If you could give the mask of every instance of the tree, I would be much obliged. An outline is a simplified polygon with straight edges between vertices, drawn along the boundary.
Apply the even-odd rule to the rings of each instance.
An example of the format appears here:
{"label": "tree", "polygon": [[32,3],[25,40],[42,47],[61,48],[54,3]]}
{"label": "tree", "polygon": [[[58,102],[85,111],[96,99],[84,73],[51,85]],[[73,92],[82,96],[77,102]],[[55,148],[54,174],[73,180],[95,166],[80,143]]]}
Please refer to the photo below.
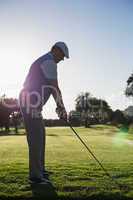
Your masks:
{"label": "tree", "polygon": [[111,119],[112,123],[113,124],[115,125],[120,124],[126,124],[126,119],[123,112],[121,110],[117,109],[117,110],[113,112],[112,117],[112,121]]}
{"label": "tree", "polygon": [[88,92],[83,93],[79,94],[75,101],[76,101],[76,111],[81,113],[82,119],[84,120],[85,126],[86,127],[90,126],[89,125],[88,117],[88,113],[90,109],[91,105],[89,104],[89,100],[91,96],[92,95]]}
{"label": "tree", "polygon": [[127,87],[125,91],[125,95],[128,97],[131,97],[129,96],[133,97],[133,74],[131,74],[127,81]]}
{"label": "tree", "polygon": [[76,111],[82,112],[83,110],[86,111],[89,109],[89,99],[91,96],[91,94],[87,92],[85,93],[82,92],[82,93],[78,95],[75,101],[76,101]]}
{"label": "tree", "polygon": [[133,106],[129,106],[123,111],[125,112],[123,112],[125,117],[127,121],[127,123],[128,125],[132,123],[133,123]]}
{"label": "tree", "polygon": [[[125,91],[125,95],[128,97],[133,97],[133,72],[128,79],[127,82],[127,87]],[[133,118],[132,117],[128,117],[129,124],[133,124]],[[130,119],[129,120],[129,118],[130,118]]]}
{"label": "tree", "polygon": [[81,113],[77,111],[73,110],[69,112],[68,119],[70,123],[74,126],[80,126],[81,120]]}
{"label": "tree", "polygon": [[89,93],[87,92],[85,93],[81,93],[76,99],[76,111],[80,112],[85,124],[85,127],[88,127],[89,124],[96,123],[102,123],[108,121],[109,121],[110,115],[110,114],[112,111],[109,106],[107,102],[105,100],[101,99],[97,99],[96,97],[91,97],[93,96]]}
{"label": "tree", "polygon": [[133,72],[128,79],[127,82],[128,85],[133,82]]}
{"label": "tree", "polygon": [[6,95],[4,95],[0,97],[0,127],[2,128],[4,127],[6,131],[9,131],[10,121],[10,115],[15,112],[18,112],[19,114],[20,110],[18,103],[18,100],[16,99],[11,98],[7,98]]}

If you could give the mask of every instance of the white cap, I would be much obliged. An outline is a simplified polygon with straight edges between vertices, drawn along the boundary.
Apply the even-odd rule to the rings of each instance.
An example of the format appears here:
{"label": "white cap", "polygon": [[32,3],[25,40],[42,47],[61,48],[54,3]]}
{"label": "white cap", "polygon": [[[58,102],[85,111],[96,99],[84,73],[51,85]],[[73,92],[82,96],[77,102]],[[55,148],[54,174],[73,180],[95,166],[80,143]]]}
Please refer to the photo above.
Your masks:
{"label": "white cap", "polygon": [[60,48],[63,52],[66,58],[69,58],[69,51],[67,45],[65,43],[60,41],[61,42],[57,42],[53,45]]}

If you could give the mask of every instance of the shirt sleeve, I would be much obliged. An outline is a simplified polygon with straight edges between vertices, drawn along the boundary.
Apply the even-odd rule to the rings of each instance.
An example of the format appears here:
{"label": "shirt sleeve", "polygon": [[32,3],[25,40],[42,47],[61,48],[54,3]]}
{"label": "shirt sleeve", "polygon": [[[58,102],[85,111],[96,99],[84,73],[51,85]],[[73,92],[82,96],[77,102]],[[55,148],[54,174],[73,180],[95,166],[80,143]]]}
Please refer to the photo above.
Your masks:
{"label": "shirt sleeve", "polygon": [[56,63],[52,60],[47,60],[43,62],[40,66],[41,69],[45,77],[45,78],[50,79],[58,80],[57,79],[57,67]]}

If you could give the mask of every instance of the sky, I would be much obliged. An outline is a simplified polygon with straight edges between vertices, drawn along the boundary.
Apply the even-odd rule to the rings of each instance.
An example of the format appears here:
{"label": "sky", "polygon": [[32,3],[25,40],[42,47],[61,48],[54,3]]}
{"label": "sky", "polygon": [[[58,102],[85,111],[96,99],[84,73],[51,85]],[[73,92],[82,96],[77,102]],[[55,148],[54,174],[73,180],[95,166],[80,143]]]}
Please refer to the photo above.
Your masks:
{"label": "sky", "polygon": [[[0,95],[6,94],[9,97],[18,97],[20,91],[22,87],[24,80],[31,65],[37,58],[49,51],[54,43],[58,41],[63,41],[68,45],[69,49],[70,59],[66,59],[58,64],[58,79],[67,112],[75,109],[75,100],[78,94],[82,92],[90,92],[94,97],[105,99],[113,110],[119,109],[123,110],[133,103],[133,100],[125,97],[124,92],[126,88],[126,82],[131,73],[133,73],[133,62],[132,58],[133,46],[133,28],[132,24],[133,20],[133,0],[46,0],[0,0],[0,67],[1,71],[0,76]],[[56,105],[52,96],[43,108],[43,116],[46,118],[57,118],[55,111]]]}

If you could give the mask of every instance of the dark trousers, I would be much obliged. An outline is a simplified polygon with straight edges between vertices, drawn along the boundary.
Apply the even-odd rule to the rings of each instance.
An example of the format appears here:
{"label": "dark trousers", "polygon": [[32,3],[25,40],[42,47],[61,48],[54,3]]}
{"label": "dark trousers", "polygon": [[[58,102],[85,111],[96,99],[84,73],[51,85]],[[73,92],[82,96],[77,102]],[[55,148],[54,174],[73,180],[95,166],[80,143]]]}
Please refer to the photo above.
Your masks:
{"label": "dark trousers", "polygon": [[[24,123],[26,131],[28,145],[29,151],[29,177],[32,178],[32,177],[37,178],[42,178],[43,176],[43,172],[45,169],[45,127],[43,123],[42,116],[40,111],[34,108],[35,109],[31,109],[30,113],[27,112],[27,108],[23,106],[23,108],[20,103],[20,107],[23,118]],[[21,100],[21,94],[20,96],[20,102]]]}

